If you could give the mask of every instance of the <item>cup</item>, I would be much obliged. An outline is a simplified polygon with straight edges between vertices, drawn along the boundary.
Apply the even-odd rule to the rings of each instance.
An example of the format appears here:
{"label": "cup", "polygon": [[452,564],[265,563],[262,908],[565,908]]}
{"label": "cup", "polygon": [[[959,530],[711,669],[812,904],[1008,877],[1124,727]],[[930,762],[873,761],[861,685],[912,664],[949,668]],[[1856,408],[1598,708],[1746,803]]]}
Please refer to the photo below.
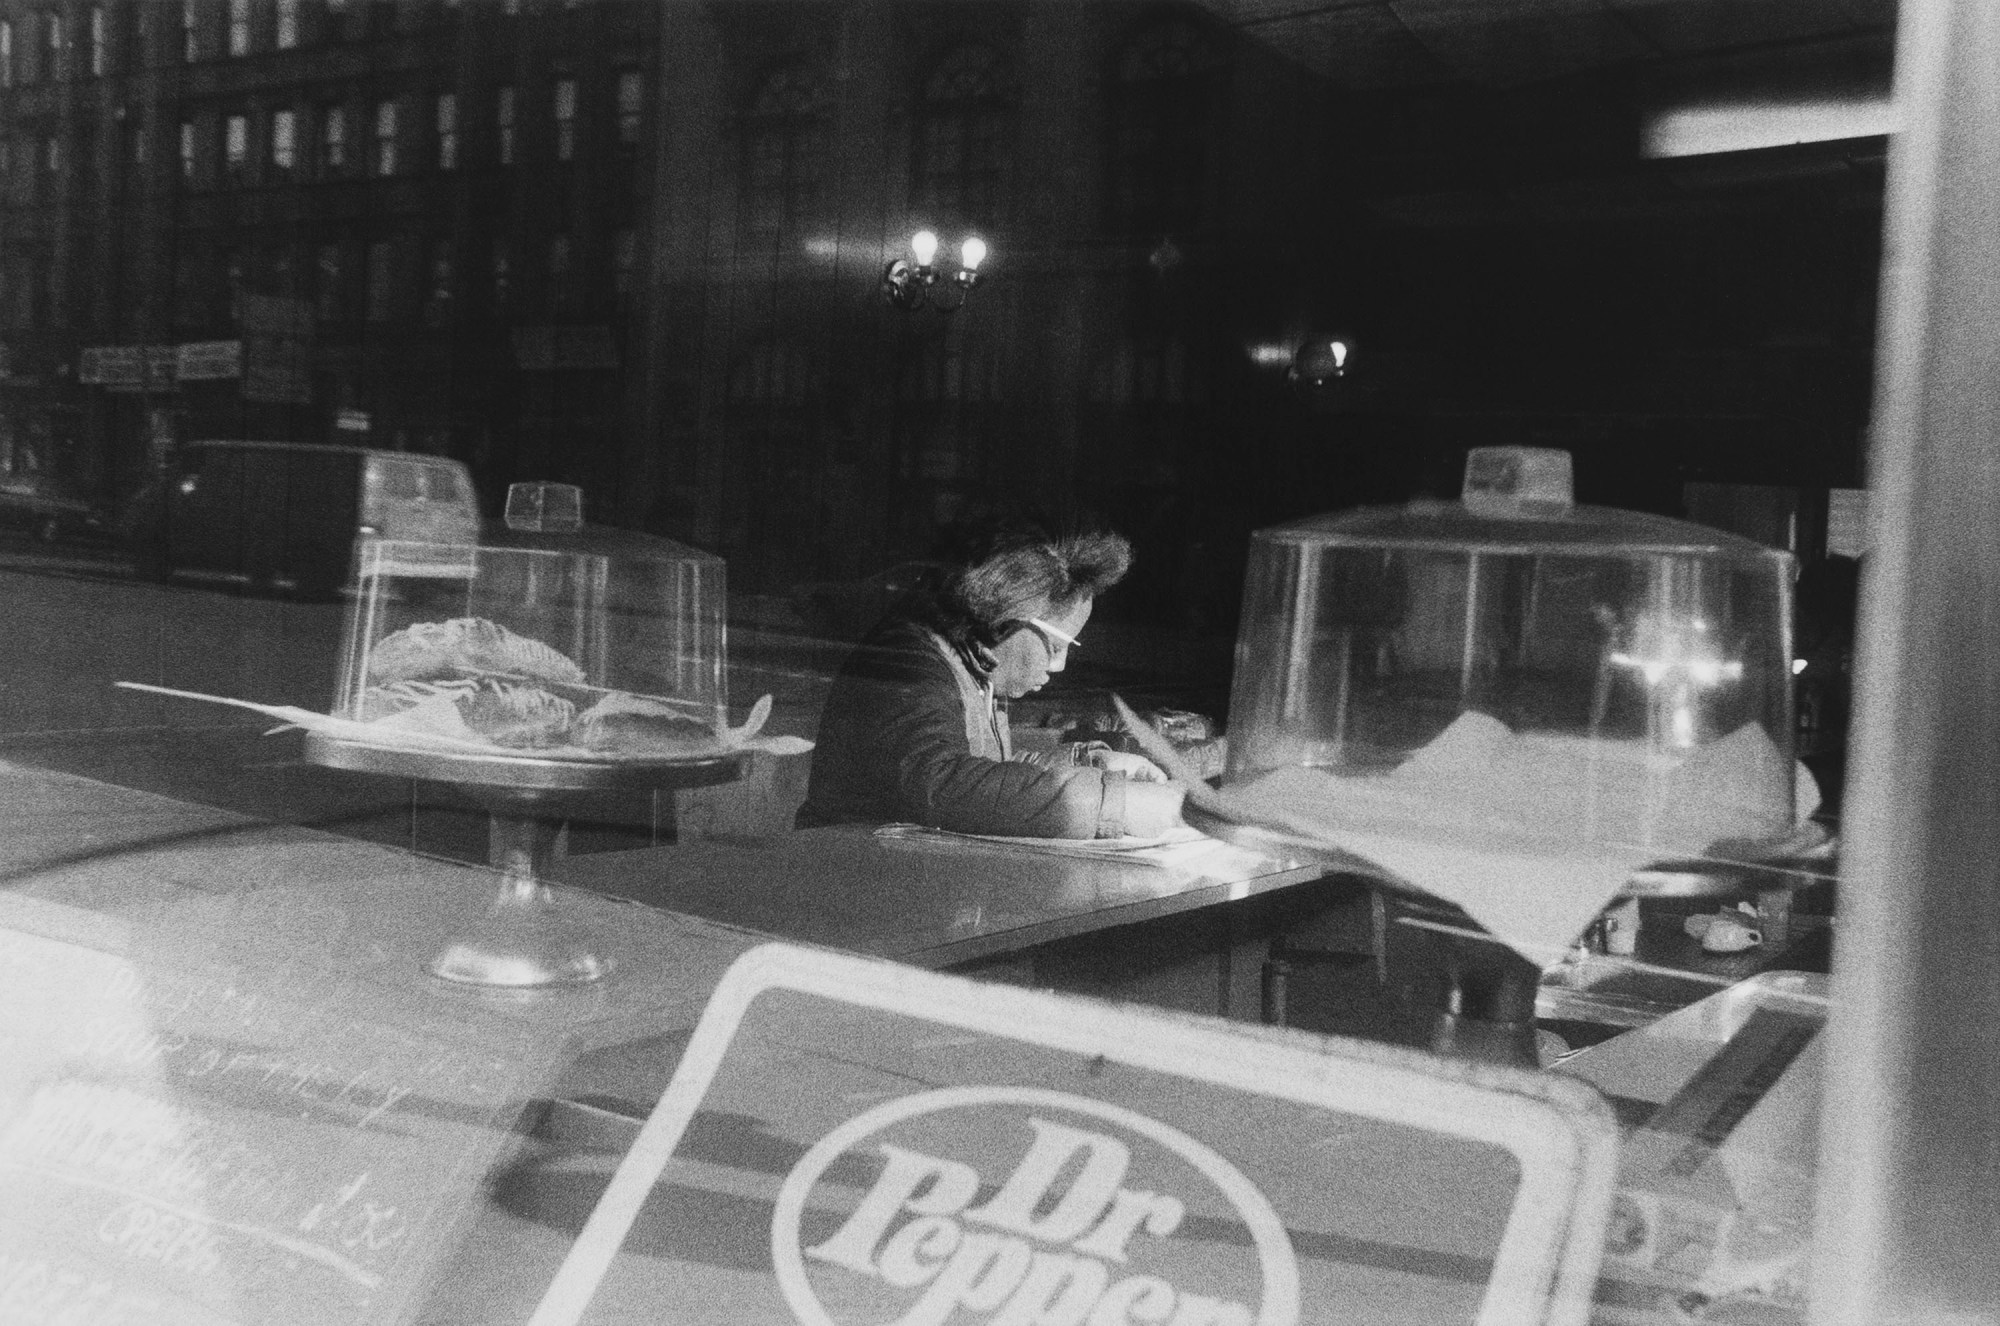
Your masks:
{"label": "cup", "polygon": [[1725,912],[1714,917],[1701,937],[1702,948],[1707,952],[1726,953],[1741,952],[1762,943],[1761,931],[1744,918]]}

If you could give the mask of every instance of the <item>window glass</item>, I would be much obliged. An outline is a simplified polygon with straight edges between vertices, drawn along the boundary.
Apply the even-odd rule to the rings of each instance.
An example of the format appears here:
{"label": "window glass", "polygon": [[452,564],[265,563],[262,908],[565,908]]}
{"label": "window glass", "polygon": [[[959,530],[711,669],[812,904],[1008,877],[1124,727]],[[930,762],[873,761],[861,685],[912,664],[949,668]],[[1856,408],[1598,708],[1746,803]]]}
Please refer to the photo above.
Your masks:
{"label": "window glass", "polygon": [[318,247],[315,264],[315,300],[317,317],[320,322],[331,323],[342,321],[345,315],[344,268],[342,250],[338,244],[325,244]]}
{"label": "window glass", "polygon": [[495,98],[496,134],[496,159],[500,165],[512,165],[515,154],[515,88],[510,85],[504,85],[496,89]]}
{"label": "window glass", "polygon": [[377,176],[390,176],[397,173],[398,163],[398,103],[393,100],[385,100],[377,103],[374,116],[372,149],[373,157],[371,173]]}
{"label": "window glass", "polygon": [[347,129],[347,115],[344,105],[334,104],[323,108],[321,114],[321,166],[325,173],[336,174],[344,170],[348,162]]}
{"label": "window glass", "polygon": [[493,304],[496,311],[505,311],[511,304],[513,291],[512,248],[508,240],[503,237],[496,237],[491,244],[489,271]]}
{"label": "window glass", "polygon": [[292,49],[300,44],[300,0],[277,0],[275,12],[275,44],[278,49]]}
{"label": "window glass", "polygon": [[100,5],[90,8],[88,19],[90,39],[89,56],[89,71],[92,77],[102,77],[107,71],[107,36],[105,11]]}
{"label": "window glass", "polygon": [[249,148],[248,117],[243,114],[231,114],[225,118],[224,137],[224,158],[226,170],[232,180],[241,180],[247,164]]}
{"label": "window glass", "polygon": [[180,15],[182,57],[184,62],[193,63],[201,59],[200,35],[199,31],[200,13],[197,0],[182,0]]}
{"label": "window glass", "polygon": [[990,225],[999,212],[1003,169],[1013,97],[1011,72],[990,47],[977,46],[957,49],[938,64],[927,79],[917,124],[916,156],[913,165],[914,190],[927,214],[939,223],[976,227]]}
{"label": "window glass", "polygon": [[553,87],[553,106],[556,158],[562,162],[574,159],[576,143],[577,81],[573,79],[558,79]]}
{"label": "window glass", "polygon": [[290,172],[296,167],[297,139],[297,121],[296,112],[290,109],[282,109],[272,112],[270,131],[271,165],[281,172]]}
{"label": "window glass", "polygon": [[366,319],[373,323],[387,322],[394,316],[395,246],[393,242],[385,240],[370,244],[367,256],[367,292]]}
{"label": "window glass", "polygon": [[617,77],[617,140],[624,145],[630,146],[639,143],[643,124],[644,100],[644,76],[640,70],[621,70]]}
{"label": "window glass", "polygon": [[1115,230],[1143,233],[1188,229],[1199,225],[1209,177],[1209,136],[1213,110],[1215,59],[1208,44],[1192,24],[1175,18],[1149,27],[1128,44],[1118,57],[1112,142],[1109,221]]}
{"label": "window glass", "polygon": [[14,56],[14,27],[11,21],[0,20],[0,88],[13,86],[15,79]]}
{"label": "window glass", "polygon": [[744,116],[742,184],[744,228],[758,236],[788,235],[801,229],[817,214],[821,197],[827,129],[819,81],[811,69],[802,64],[789,64],[769,73],[755,93]]}
{"label": "window glass", "polygon": [[435,104],[435,126],[437,137],[437,164],[439,169],[447,171],[456,169],[458,164],[458,103],[455,93],[446,92],[438,95]]}
{"label": "window glass", "polygon": [[442,327],[450,320],[456,279],[456,250],[450,239],[437,239],[431,243],[427,267],[424,314],[426,323],[434,327]]}
{"label": "window glass", "polygon": [[228,52],[233,58],[248,55],[251,48],[251,0],[228,0]]}

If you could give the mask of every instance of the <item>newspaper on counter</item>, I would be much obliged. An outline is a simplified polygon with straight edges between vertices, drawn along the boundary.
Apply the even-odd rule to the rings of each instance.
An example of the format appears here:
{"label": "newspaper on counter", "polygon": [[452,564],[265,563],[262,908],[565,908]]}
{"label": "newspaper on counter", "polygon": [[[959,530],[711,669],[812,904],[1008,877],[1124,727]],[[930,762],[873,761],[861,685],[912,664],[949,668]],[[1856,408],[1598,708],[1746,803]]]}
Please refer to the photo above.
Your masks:
{"label": "newspaper on counter", "polygon": [[1635,872],[1664,861],[1756,859],[1756,844],[1785,837],[1797,815],[1784,755],[1758,724],[1750,723],[1718,741],[1676,756],[1647,750],[1644,743],[1513,732],[1492,716],[1468,711],[1391,773],[1348,776],[1309,766],[1284,767],[1222,790],[1198,789],[1194,804],[1226,820],[1277,830],[1356,855],[1391,877],[1461,907],[1476,923],[1531,961],[1546,965],[1562,956],[1586,927],[1620,895]]}

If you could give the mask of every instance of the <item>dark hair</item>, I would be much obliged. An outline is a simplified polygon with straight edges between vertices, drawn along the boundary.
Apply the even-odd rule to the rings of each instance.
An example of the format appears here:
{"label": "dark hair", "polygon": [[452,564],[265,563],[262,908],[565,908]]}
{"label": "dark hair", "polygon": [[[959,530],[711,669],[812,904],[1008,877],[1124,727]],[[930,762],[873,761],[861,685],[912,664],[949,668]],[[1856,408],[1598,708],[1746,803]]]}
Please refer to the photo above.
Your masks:
{"label": "dark hair", "polygon": [[1046,600],[1052,612],[1060,614],[1116,584],[1128,571],[1132,556],[1129,542],[1119,535],[1106,532],[1059,538],[1041,537],[1001,541],[978,560],[956,569],[945,578],[944,594],[977,621],[989,626],[1030,615],[1040,601]]}
{"label": "dark hair", "polygon": [[1108,531],[1054,536],[1038,525],[1010,523],[972,533],[957,540],[931,603],[932,624],[962,649],[972,642],[989,648],[998,641],[1003,624],[1013,623],[1039,612],[1042,601],[1058,616],[1118,583],[1126,575],[1133,557],[1130,542],[1122,536]]}

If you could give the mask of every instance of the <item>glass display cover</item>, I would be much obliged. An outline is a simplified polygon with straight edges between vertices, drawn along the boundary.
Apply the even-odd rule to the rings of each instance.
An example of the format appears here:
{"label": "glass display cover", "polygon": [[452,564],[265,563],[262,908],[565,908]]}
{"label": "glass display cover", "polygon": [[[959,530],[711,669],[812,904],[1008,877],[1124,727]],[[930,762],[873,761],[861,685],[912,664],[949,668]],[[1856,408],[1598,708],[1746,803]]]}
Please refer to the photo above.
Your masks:
{"label": "glass display cover", "polygon": [[335,717],[368,723],[391,742],[413,738],[516,754],[605,759],[695,756],[714,751],[726,728],[727,699],[724,672],[726,592],[723,560],[665,540],[630,537],[580,546],[477,546],[456,550],[463,575],[439,576],[432,559],[389,540],[365,546],[349,611]]}
{"label": "glass display cover", "polygon": [[1495,449],[1473,452],[1463,501],[1354,510],[1257,532],[1252,541],[1231,701],[1226,787],[1279,793],[1332,826],[1396,834],[1592,843],[1667,857],[1702,855],[1722,843],[1780,836],[1794,826],[1790,555],[1720,531],[1662,517],[1570,504],[1566,454]]}

